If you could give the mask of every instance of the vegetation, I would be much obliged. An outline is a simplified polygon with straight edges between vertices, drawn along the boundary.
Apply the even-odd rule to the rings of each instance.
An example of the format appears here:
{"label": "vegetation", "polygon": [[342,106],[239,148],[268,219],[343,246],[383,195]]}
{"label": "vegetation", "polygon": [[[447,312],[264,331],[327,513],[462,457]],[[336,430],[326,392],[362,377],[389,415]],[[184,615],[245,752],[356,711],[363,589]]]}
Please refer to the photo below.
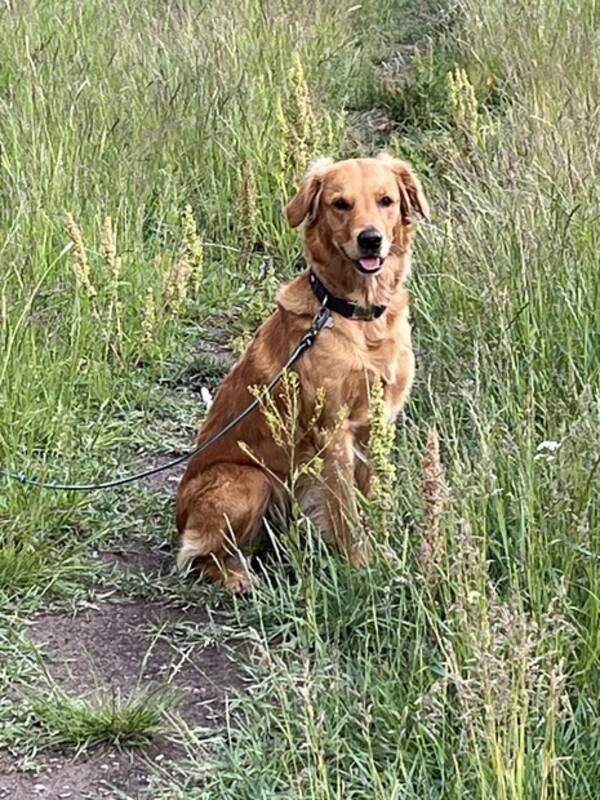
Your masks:
{"label": "vegetation", "polygon": [[[170,717],[171,734],[188,753],[180,771],[163,776],[153,798],[324,798],[545,800],[596,798],[599,792],[600,596],[600,339],[598,102],[600,9],[594,0],[456,0],[366,0],[359,5],[279,0],[61,3],[5,3],[0,17],[0,463],[48,478],[92,480],[190,445],[199,413],[189,363],[213,386],[215,365],[199,353],[199,342],[220,334],[239,347],[271,307],[274,288],[295,270],[301,249],[280,212],[308,162],[315,154],[354,155],[384,146],[411,159],[423,176],[435,222],[419,229],[411,287],[419,377],[393,444],[393,470],[381,456],[389,444],[384,427],[377,442],[378,497],[388,500],[366,507],[378,556],[370,569],[352,571],[311,536],[281,536],[252,601],[240,603],[173,575],[121,583],[122,595],[230,608],[229,632],[242,641],[254,687],[237,702],[215,739]],[[145,736],[164,725],[153,695],[104,718],[98,709],[38,695],[39,666],[22,626],[38,609],[80,609],[99,573],[93,553],[120,538],[157,548],[172,531],[170,489],[129,488],[110,496],[61,494],[28,489],[3,480],[0,487],[0,671],[0,744],[21,755],[46,744],[120,739],[122,730]],[[296,519],[293,532],[306,532],[306,520]]]}
{"label": "vegetation", "polygon": [[139,745],[147,743],[156,733],[160,732],[165,698],[151,697],[148,692],[140,692],[128,698],[123,698],[117,693],[101,697],[98,702],[93,703],[69,696],[56,687],[53,693],[39,697],[33,701],[33,710],[38,722],[45,728],[50,743],[57,745],[87,746],[107,741],[116,745]]}

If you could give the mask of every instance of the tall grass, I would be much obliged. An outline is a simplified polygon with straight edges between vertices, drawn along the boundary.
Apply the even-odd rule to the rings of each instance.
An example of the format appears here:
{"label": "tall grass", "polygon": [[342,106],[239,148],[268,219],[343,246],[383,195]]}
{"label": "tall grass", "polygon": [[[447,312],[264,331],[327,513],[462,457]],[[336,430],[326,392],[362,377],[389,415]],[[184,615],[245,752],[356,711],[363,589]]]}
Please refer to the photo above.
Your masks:
{"label": "tall grass", "polygon": [[[299,587],[265,588],[256,605],[242,614],[264,634],[263,682],[257,696],[243,704],[244,720],[209,778],[207,796],[435,798],[592,798],[598,792],[598,494],[600,489],[598,239],[597,81],[598,13],[594,3],[465,3],[457,9],[453,29],[443,32],[437,62],[435,43],[430,72],[423,59],[412,80],[414,102],[433,84],[438,91],[438,130],[419,132],[419,157],[428,165],[438,222],[419,236],[413,289],[419,377],[398,441],[395,549],[398,559],[359,576],[328,560],[303,572]],[[427,535],[427,514],[420,514],[419,471],[427,427],[433,421],[439,430],[449,492],[434,593],[420,578],[420,540]]]}
{"label": "tall grass", "polygon": [[[412,288],[419,377],[396,438],[393,515],[383,508],[389,543],[387,556],[363,571],[350,570],[308,536],[302,553],[290,548],[297,581],[277,569],[239,613],[242,629],[254,632],[256,689],[244,699],[218,751],[185,732],[191,763],[166,796],[237,798],[464,798],[512,800],[597,797],[600,782],[598,733],[600,417],[599,413],[598,140],[599,9],[593,0],[427,3],[370,0],[361,6],[246,0],[217,7],[211,3],[24,3],[4,11],[0,81],[2,172],[0,214],[1,312],[0,459],[60,474],[95,475],[95,464],[112,467],[160,404],[153,384],[187,349],[200,326],[236,312],[246,332],[267,309],[273,285],[289,272],[298,247],[281,220],[280,207],[312,153],[352,154],[384,139],[420,166],[435,213],[434,226],[419,231]],[[43,575],[68,532],[94,523],[86,502],[3,486],[0,511],[0,575],[23,574],[16,552]],[[446,491],[435,519],[435,557],[422,573],[422,540],[432,532],[421,471],[430,426],[438,430]],[[387,134],[345,131],[375,104],[386,120]],[[195,285],[190,267],[200,242],[202,265]],[[69,212],[84,246],[64,225]],[[106,245],[107,217],[117,250]]]}
{"label": "tall grass", "polygon": [[[339,150],[344,118],[340,103],[324,109],[319,98],[351,84],[362,58],[352,33],[356,11],[329,8],[327,4],[262,4],[251,0],[216,9],[197,3],[10,3],[2,12],[2,56],[0,60],[0,138],[2,145],[2,179],[0,187],[0,408],[0,461],[46,475],[91,476],[131,456],[133,438],[162,399],[154,386],[167,360],[183,360],[199,329],[244,304],[249,326],[263,313],[276,280],[264,275],[263,261],[280,276],[290,272],[297,246],[281,220],[281,208],[309,157],[323,150]],[[47,495],[3,484],[0,523],[7,546],[43,548],[57,526],[54,511],[68,508],[67,524],[74,524],[73,498]],[[194,228],[196,261],[201,249],[202,273],[193,270]],[[255,308],[246,301],[254,294],[263,299]]]}

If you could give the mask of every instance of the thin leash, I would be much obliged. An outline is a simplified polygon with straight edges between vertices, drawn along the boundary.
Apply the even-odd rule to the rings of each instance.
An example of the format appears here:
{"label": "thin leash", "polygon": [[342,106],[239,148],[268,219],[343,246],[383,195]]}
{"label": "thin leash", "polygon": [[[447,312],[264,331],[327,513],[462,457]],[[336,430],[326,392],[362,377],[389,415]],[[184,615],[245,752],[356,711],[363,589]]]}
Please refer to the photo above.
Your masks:
{"label": "thin leash", "polygon": [[[0,465],[0,474],[21,484],[51,490],[85,492],[119,487],[168,470],[185,462],[208,449],[254,411],[260,405],[260,399],[255,399],[236,417],[232,420],[222,429],[192,450],[164,464],[146,470],[103,482],[84,484],[72,484],[43,481],[27,476],[24,472],[16,472],[5,468]],[[264,391],[269,392],[279,383],[286,373],[315,342],[319,334],[328,323],[332,312],[326,305],[328,298],[326,297],[311,323],[311,327],[303,336],[283,367],[275,377],[264,387]]]}

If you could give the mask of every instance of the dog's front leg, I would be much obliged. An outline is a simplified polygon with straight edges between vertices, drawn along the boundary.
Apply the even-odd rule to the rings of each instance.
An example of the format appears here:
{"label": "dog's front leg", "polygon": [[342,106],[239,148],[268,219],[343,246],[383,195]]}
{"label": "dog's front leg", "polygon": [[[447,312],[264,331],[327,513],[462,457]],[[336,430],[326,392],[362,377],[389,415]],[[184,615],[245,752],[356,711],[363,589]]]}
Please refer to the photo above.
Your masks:
{"label": "dog's front leg", "polygon": [[325,504],[325,536],[344,554],[354,566],[359,566],[367,562],[369,557],[369,546],[360,518],[356,496],[356,444],[354,435],[348,427],[344,426],[337,430],[325,448],[323,470],[322,474]]}
{"label": "dog's front leg", "polygon": [[369,440],[369,427],[365,426],[358,429],[355,435],[354,448],[354,477],[356,485],[361,495],[365,498],[369,498],[371,484],[372,472],[369,457],[369,450],[368,446]]}

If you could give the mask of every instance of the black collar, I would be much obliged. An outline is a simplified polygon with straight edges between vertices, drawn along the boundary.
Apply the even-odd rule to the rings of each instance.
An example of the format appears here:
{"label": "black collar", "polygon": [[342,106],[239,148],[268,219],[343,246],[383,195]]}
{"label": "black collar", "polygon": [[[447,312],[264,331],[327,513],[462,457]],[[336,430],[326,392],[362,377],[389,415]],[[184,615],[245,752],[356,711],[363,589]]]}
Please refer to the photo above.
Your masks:
{"label": "black collar", "polygon": [[309,271],[309,282],[313,292],[322,305],[346,318],[364,321],[370,321],[378,319],[386,311],[387,305],[378,305],[362,306],[356,303],[333,296],[313,271]]}

